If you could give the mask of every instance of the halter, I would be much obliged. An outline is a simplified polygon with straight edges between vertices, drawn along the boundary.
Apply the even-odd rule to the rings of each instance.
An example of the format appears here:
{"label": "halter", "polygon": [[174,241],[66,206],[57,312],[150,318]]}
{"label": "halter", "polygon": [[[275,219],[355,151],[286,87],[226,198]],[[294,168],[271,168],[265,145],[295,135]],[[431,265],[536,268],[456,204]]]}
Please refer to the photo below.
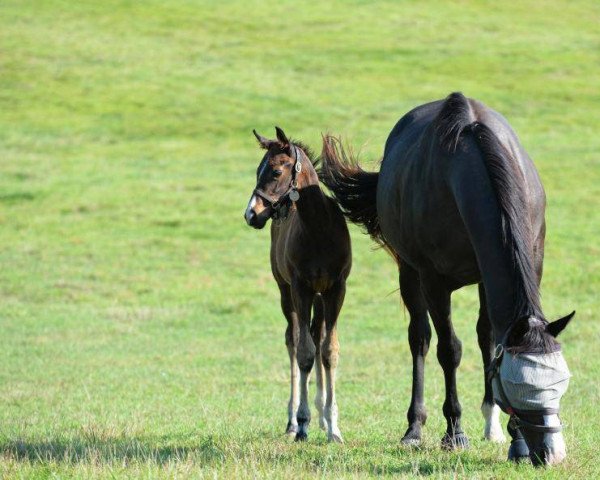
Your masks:
{"label": "halter", "polygon": [[296,202],[299,198],[299,194],[297,188],[297,181],[296,177],[302,170],[302,164],[298,149],[294,144],[290,143],[290,150],[293,156],[294,162],[292,169],[292,174],[290,183],[286,191],[276,199],[261,189],[257,188],[254,189],[253,194],[261,198],[270,204],[273,211],[272,218],[276,220],[287,218],[289,211],[290,202]]}
{"label": "halter", "polygon": [[[541,425],[533,424],[522,417],[527,414],[540,415],[557,414],[559,411],[546,409],[527,411],[521,411],[514,408],[509,401],[503,386],[500,374],[500,368],[505,352],[505,345],[512,327],[512,325],[506,333],[501,343],[497,344],[494,354],[494,357],[487,371],[489,381],[496,387],[495,389],[499,397],[500,402],[497,402],[503,411],[509,415],[514,427],[538,433],[557,433],[562,431],[563,424],[556,426]],[[539,323],[542,320],[536,319]]]}

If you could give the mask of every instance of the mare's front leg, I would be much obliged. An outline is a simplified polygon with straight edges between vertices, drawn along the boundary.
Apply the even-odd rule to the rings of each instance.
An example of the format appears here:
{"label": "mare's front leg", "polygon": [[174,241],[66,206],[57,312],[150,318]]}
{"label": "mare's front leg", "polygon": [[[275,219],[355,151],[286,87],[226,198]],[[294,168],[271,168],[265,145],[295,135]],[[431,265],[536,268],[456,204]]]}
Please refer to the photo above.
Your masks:
{"label": "mare's front leg", "polygon": [[339,356],[339,345],[337,333],[337,320],[344,300],[346,288],[345,285],[345,280],[341,280],[323,294],[324,309],[326,333],[322,346],[321,355],[325,371],[327,394],[325,408],[325,418],[327,423],[328,441],[333,442],[343,443],[343,439],[338,426],[338,410],[335,391],[336,372]]}
{"label": "mare's front leg", "polygon": [[491,382],[488,374],[488,370],[493,358],[495,347],[493,331],[487,310],[484,286],[480,282],[479,287],[480,308],[477,328],[478,342],[481,352],[483,363],[484,389],[484,397],[482,402],[481,409],[485,421],[484,432],[484,438],[491,441],[501,443],[506,441],[499,419],[500,409],[494,400]]}
{"label": "mare's front leg", "polygon": [[408,331],[409,341],[413,364],[412,371],[412,394],[410,406],[407,415],[409,426],[401,442],[410,445],[419,445],[422,437],[422,427],[425,423],[427,416],[424,401],[424,378],[425,358],[428,352],[431,336],[431,330],[427,313],[427,307],[421,291],[419,273],[404,262],[400,264],[400,289],[402,298],[410,316],[410,321]]}
{"label": "mare's front leg", "polygon": [[286,434],[291,435],[295,435],[298,429],[297,416],[297,412],[299,404],[299,372],[296,354],[298,342],[298,319],[294,308],[289,285],[283,283],[278,285],[280,290],[281,303],[281,307],[287,322],[287,326],[285,334],[285,341],[289,356],[290,362],[290,396],[288,404],[288,421],[286,429]]}
{"label": "mare's front leg", "polygon": [[443,412],[447,422],[447,430],[442,439],[442,447],[447,449],[462,448],[468,448],[469,444],[468,439],[461,426],[461,406],[459,402],[456,384],[456,371],[462,357],[462,346],[454,331],[450,316],[451,308],[450,303],[451,291],[445,287],[442,279],[436,275],[429,276],[425,279],[421,274],[421,288],[438,337],[437,352],[437,358],[443,370],[445,382],[446,396],[443,406]]}
{"label": "mare's front leg", "polygon": [[311,370],[313,366],[315,358],[316,348],[311,335],[310,328],[310,320],[311,308],[316,293],[298,278],[292,279],[292,287],[291,291],[295,310],[298,316],[299,334],[297,349],[297,359],[300,372],[300,401],[297,416],[298,427],[295,439],[297,441],[302,441],[308,439],[308,428],[311,418],[308,397],[308,384]]}

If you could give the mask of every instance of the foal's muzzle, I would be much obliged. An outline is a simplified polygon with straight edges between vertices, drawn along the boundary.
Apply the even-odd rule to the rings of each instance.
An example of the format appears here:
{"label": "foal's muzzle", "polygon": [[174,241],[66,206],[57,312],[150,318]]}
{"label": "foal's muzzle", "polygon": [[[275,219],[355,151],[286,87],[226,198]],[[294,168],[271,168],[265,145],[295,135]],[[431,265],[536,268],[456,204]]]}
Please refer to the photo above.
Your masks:
{"label": "foal's muzzle", "polygon": [[264,215],[264,212],[260,214],[257,214],[253,211],[247,212],[244,216],[248,225],[256,229],[261,229],[265,226],[268,219],[269,219],[269,215]]}
{"label": "foal's muzzle", "polygon": [[244,217],[248,225],[256,229],[262,229],[271,215],[271,206],[266,204],[261,211],[257,213],[256,208],[258,203],[255,195],[253,195],[248,204],[248,206],[244,214]]}

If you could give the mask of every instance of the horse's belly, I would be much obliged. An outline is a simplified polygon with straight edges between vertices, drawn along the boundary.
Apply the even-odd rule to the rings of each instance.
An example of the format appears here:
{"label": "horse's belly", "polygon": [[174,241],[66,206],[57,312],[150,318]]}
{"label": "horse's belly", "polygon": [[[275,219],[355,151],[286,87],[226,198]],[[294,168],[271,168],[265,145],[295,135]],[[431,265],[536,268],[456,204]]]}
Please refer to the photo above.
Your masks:
{"label": "horse's belly", "polygon": [[[480,273],[475,252],[460,217],[449,210],[440,216],[426,215],[425,218],[418,219],[406,213],[398,212],[393,217],[379,218],[383,236],[400,258],[419,271],[432,271],[451,280],[454,285],[461,286],[480,282]],[[443,221],[438,220],[443,217]]]}
{"label": "horse's belly", "polygon": [[436,272],[445,277],[453,280],[457,287],[470,284],[477,283],[481,280],[481,276],[474,252],[471,247],[466,249],[442,251],[438,250],[432,250],[428,256]]}

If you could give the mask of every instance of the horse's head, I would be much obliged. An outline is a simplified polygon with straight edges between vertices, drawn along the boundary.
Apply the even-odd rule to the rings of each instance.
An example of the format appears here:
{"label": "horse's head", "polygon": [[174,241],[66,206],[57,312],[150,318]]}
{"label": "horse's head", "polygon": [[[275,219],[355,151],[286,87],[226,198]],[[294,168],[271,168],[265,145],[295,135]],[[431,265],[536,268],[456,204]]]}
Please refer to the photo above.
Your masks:
{"label": "horse's head", "polygon": [[276,127],[277,140],[269,140],[253,131],[260,145],[266,152],[257,168],[257,181],[244,215],[246,222],[251,226],[258,229],[263,228],[269,218],[277,218],[286,216],[292,202],[298,200],[297,183],[297,178],[302,170],[304,153],[286,137],[285,133],[278,127]]}
{"label": "horse's head", "polygon": [[525,317],[517,321],[510,329],[504,343],[504,353],[493,380],[494,398],[503,410],[511,415],[510,429],[518,429],[522,434],[528,447],[530,460],[536,465],[560,463],[566,456],[566,449],[561,430],[562,426],[558,415],[561,398],[567,389],[571,375],[556,338],[572,318],[574,313],[551,323],[532,317]]}

